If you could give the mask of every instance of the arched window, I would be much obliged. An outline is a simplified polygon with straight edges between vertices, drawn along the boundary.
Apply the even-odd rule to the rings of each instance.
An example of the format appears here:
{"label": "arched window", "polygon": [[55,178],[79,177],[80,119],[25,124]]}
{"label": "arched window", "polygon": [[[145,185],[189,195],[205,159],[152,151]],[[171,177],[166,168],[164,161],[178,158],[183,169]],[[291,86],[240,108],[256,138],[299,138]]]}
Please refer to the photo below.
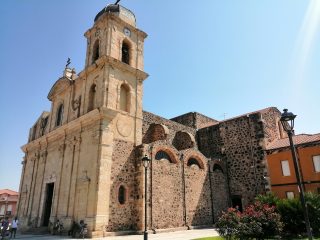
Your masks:
{"label": "arched window", "polygon": [[57,110],[56,117],[56,126],[58,126],[62,125],[63,116],[63,112],[64,108],[63,104],[60,104]]}
{"label": "arched window", "polygon": [[94,63],[99,57],[99,40],[97,39],[94,44],[93,46],[92,59],[92,63]]}
{"label": "arched window", "polygon": [[97,85],[93,84],[90,89],[89,94],[88,101],[89,99],[88,104],[88,112],[94,109],[95,107],[95,100],[96,90],[96,86]]}
{"label": "arched window", "polygon": [[190,158],[187,163],[187,166],[191,167],[195,167],[201,169],[202,168],[198,160],[194,158]]}
{"label": "arched window", "polygon": [[130,108],[129,107],[129,95],[130,97],[129,91],[129,87],[127,85],[123,84],[122,84],[120,88],[120,110],[124,111],[129,112]]}
{"label": "arched window", "polygon": [[218,164],[214,164],[213,169],[213,171],[221,171],[223,174],[223,170],[222,167]]}
{"label": "arched window", "polygon": [[125,187],[122,185],[121,185],[118,190],[118,201],[121,205],[125,204],[126,200],[126,195],[127,195]]}
{"label": "arched window", "polygon": [[122,47],[122,62],[127,63],[125,64],[129,64],[130,58],[130,49],[129,45],[125,42],[123,42]]}
{"label": "arched window", "polygon": [[173,162],[171,158],[168,153],[162,150],[161,150],[157,152],[155,156],[155,159],[158,160],[166,160],[170,162],[171,163]]}

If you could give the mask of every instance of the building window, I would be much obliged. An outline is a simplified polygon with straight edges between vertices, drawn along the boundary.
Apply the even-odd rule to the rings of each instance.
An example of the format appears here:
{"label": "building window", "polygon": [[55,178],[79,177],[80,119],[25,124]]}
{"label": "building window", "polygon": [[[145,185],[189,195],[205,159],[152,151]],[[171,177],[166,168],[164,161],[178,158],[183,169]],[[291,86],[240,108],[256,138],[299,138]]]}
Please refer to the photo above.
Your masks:
{"label": "building window", "polygon": [[119,188],[118,193],[118,201],[121,205],[125,204],[126,200],[126,190],[124,186],[122,184]]}
{"label": "building window", "polygon": [[166,160],[172,163],[172,160],[168,153],[167,153],[164,151],[161,150],[157,152],[155,156],[155,159],[158,160]]}
{"label": "building window", "polygon": [[10,203],[7,208],[7,211],[12,211],[12,205]]}
{"label": "building window", "polygon": [[130,49],[128,43],[124,42],[123,41],[122,48],[122,62],[123,62],[127,64],[129,64],[130,56]]}
{"label": "building window", "polygon": [[313,161],[315,172],[320,172],[320,155],[316,155],[318,156],[313,156]]}
{"label": "building window", "polygon": [[129,112],[129,95],[130,97],[129,91],[129,87],[127,85],[123,84],[122,84],[120,88],[120,110],[124,111]]}
{"label": "building window", "polygon": [[194,158],[190,158],[187,163],[187,166],[191,167],[195,167],[199,169],[201,169],[201,166],[199,162]]}
{"label": "building window", "polygon": [[95,107],[95,100],[96,90],[96,86],[97,85],[93,84],[90,89],[89,94],[88,110],[88,112],[94,109]]}
{"label": "building window", "polygon": [[94,43],[92,55],[92,63],[94,63],[99,57],[99,40],[95,40],[97,41]]}
{"label": "building window", "polygon": [[294,197],[294,192],[286,192],[286,195],[287,199],[294,199],[295,195]]}
{"label": "building window", "polygon": [[60,104],[57,111],[56,118],[56,126],[58,126],[62,125],[63,115],[63,108],[64,110],[63,104]]}
{"label": "building window", "polygon": [[288,160],[285,160],[281,161],[282,172],[283,176],[290,176],[290,171],[289,164]]}
{"label": "building window", "polygon": [[320,187],[317,188],[317,193],[320,194]]}
{"label": "building window", "polygon": [[2,205],[0,209],[0,215],[4,215],[5,211],[5,205]]}

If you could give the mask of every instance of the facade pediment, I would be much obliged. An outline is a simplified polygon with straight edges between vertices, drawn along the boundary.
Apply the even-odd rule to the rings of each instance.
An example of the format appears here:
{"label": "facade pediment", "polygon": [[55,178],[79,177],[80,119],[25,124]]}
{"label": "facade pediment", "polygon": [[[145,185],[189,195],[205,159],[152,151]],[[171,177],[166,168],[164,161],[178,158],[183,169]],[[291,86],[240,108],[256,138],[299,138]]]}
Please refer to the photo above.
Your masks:
{"label": "facade pediment", "polygon": [[71,81],[65,77],[61,77],[63,78],[58,79],[54,84],[50,90],[48,95],[47,97],[51,102],[53,98],[53,97],[67,88],[68,88],[71,83]]}

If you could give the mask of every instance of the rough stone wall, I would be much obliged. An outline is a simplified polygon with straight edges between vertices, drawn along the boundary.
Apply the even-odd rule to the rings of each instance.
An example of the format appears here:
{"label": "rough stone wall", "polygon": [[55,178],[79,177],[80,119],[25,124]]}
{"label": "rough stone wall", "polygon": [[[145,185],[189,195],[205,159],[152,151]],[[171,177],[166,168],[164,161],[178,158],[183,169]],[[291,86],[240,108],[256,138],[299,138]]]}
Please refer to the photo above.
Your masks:
{"label": "rough stone wall", "polygon": [[216,170],[211,171],[211,177],[212,193],[212,197],[214,212],[214,218],[216,222],[221,214],[223,210],[224,211],[228,208],[229,204],[228,187],[226,176],[223,172],[223,171],[219,169],[214,169]]}
{"label": "rough stone wall", "polygon": [[153,142],[152,134],[149,135],[148,131],[150,127],[150,125],[155,124],[160,124],[165,125],[168,129],[168,133],[166,136],[165,140],[168,145],[172,145],[172,142],[177,132],[181,131],[191,133],[194,137],[196,133],[196,130],[194,129],[164,118],[158,116],[148,112],[144,111],[143,114],[143,127],[142,131],[143,135],[143,143],[148,143]]}
{"label": "rough stone wall", "polygon": [[[111,187],[110,198],[109,210],[110,214],[109,220],[106,231],[116,231],[137,230],[137,225],[140,220],[140,217],[138,213],[137,205],[138,193],[137,189],[139,188],[138,183],[136,180],[137,166],[135,163],[135,153],[133,143],[131,143],[119,140],[115,140],[114,145],[114,150],[112,158],[112,164],[111,179],[112,183]],[[118,198],[119,186],[124,186],[126,190],[126,198],[124,204],[120,204]]]}
{"label": "rough stone wall", "polygon": [[158,229],[180,227],[184,225],[183,220],[183,203],[182,186],[181,167],[180,163],[171,163],[167,161],[163,160],[154,160],[152,164],[152,224],[153,228]]}
{"label": "rough stone wall", "polygon": [[206,169],[201,169],[194,165],[192,166],[187,166],[185,162],[185,181],[186,203],[186,221],[188,226],[207,225],[213,224],[211,198],[210,190],[209,176]]}
{"label": "rough stone wall", "polygon": [[264,149],[266,149],[266,145],[277,139],[279,139],[287,136],[280,123],[281,113],[277,108],[271,107],[273,108],[268,108],[267,111],[262,112],[262,118],[264,122],[264,134],[265,142]]}
{"label": "rough stone wall", "polygon": [[[170,228],[175,228],[190,225],[208,225],[212,224],[212,206],[208,173],[208,160],[198,151],[195,139],[196,129],[162,118],[144,111],[143,132],[143,142],[150,151],[149,155],[152,159],[152,172],[149,177],[151,183],[149,187],[151,199],[150,209],[151,228],[157,229]],[[172,161],[164,160],[155,160],[155,154],[159,151],[165,151],[170,157]],[[188,158],[195,158],[199,160],[202,170],[195,166],[187,166]]]}
{"label": "rough stone wall", "polygon": [[200,151],[208,158],[214,158],[218,159],[223,157],[222,150],[223,144],[223,140],[221,136],[220,135],[220,126],[221,125],[217,124],[210,127],[200,129],[197,131],[197,135],[196,137],[199,148]]}
{"label": "rough stone wall", "polygon": [[199,129],[210,126],[218,122],[218,121],[201,114],[196,112],[190,112],[176,117],[171,119],[171,120],[190,127],[194,128]]}
{"label": "rough stone wall", "polygon": [[143,138],[143,142],[146,143],[148,143],[160,140],[165,140],[169,131],[167,127],[166,129],[166,126],[159,124],[151,124],[148,129]]}
{"label": "rough stone wall", "polygon": [[[242,202],[244,206],[252,201],[257,194],[262,193],[266,191],[266,182],[264,177],[267,175],[265,162],[264,141],[271,141],[277,134],[276,121],[275,119],[277,112],[273,107],[241,116],[221,122],[217,125],[202,129],[198,131],[198,144],[201,151],[208,157],[214,157],[222,160],[222,164],[227,170],[226,174],[228,181],[231,195],[238,195],[242,196]],[[268,133],[267,137],[264,135]]]}
{"label": "rough stone wall", "polygon": [[182,132],[180,131],[178,132],[177,132],[174,138],[172,143],[174,147],[178,150],[181,150],[193,148],[195,145],[195,141],[194,136],[186,132]]}

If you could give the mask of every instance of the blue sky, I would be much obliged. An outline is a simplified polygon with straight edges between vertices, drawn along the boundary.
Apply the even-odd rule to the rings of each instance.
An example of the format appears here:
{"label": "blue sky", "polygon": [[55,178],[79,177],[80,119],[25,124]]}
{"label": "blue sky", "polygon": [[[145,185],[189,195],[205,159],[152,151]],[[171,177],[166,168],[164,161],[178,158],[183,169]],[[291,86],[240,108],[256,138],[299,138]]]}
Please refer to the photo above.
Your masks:
{"label": "blue sky", "polygon": [[[320,91],[320,46],[319,42],[320,22],[320,3],[315,0],[308,1],[294,0],[236,0],[160,1],[122,0],[121,4],[135,12],[138,27],[149,35],[145,43],[145,71],[150,74],[144,85],[144,109],[164,117],[170,118],[191,111],[196,111],[220,120],[271,106],[277,107],[281,110],[285,107],[296,114],[296,133],[320,133],[320,107],[319,109]],[[42,1],[38,0],[2,0],[0,4],[0,27],[1,31],[0,46],[0,85],[1,89],[0,100],[1,113],[0,124],[0,189],[7,188],[18,190],[23,154],[19,147],[27,142],[28,131],[43,110],[50,110],[50,104],[47,95],[52,85],[61,76],[68,57],[72,60],[72,66],[79,72],[83,69],[85,56],[86,42],[83,33],[92,26],[95,15],[110,2],[99,0]]]}

